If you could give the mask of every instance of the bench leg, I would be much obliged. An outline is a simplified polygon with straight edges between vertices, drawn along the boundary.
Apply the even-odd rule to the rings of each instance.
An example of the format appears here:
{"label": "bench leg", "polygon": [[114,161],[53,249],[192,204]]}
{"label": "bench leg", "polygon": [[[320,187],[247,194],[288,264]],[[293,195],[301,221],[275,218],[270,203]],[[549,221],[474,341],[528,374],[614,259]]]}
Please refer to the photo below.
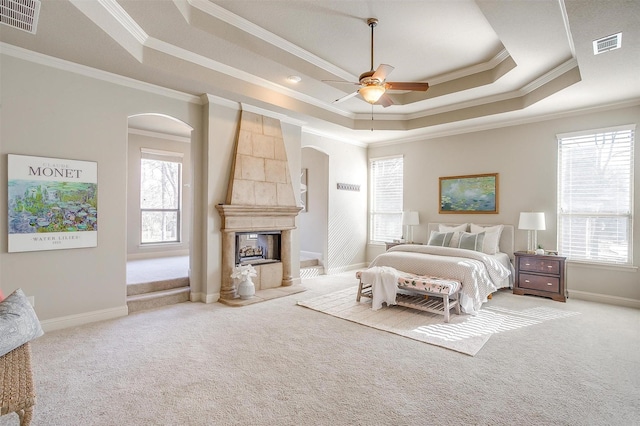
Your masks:
{"label": "bench leg", "polygon": [[360,302],[362,290],[363,285],[361,280],[359,280],[358,288],[357,292],[356,301],[359,302]]}
{"label": "bench leg", "polygon": [[445,323],[448,323],[450,319],[450,314],[449,297],[448,295],[444,295],[443,297],[444,311],[444,319]]}

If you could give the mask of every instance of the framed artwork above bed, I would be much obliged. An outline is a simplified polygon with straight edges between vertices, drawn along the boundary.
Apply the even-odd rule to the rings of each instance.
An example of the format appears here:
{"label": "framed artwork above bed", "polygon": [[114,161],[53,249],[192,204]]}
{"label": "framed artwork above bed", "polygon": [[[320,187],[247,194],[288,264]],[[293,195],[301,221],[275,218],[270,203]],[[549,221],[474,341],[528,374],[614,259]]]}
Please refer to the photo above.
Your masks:
{"label": "framed artwork above bed", "polygon": [[450,214],[466,214],[470,213],[483,214],[497,214],[499,202],[498,193],[499,184],[498,183],[499,173],[457,176],[439,177],[439,213]]}

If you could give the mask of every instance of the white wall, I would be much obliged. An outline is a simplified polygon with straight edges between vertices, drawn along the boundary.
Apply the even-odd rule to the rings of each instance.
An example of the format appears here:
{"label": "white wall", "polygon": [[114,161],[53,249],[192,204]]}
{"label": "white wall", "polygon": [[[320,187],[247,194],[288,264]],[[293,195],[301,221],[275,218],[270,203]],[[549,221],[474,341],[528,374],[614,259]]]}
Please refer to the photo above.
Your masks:
{"label": "white wall", "polygon": [[[193,196],[192,191],[191,148],[190,142],[178,141],[167,136],[162,138],[149,135],[129,132],[128,141],[127,194],[127,252],[129,260],[162,256],[189,255],[191,229]],[[140,214],[140,191],[141,151],[143,147],[182,154],[182,180],[181,193],[182,197],[181,224],[180,230],[181,238],[180,242],[164,244],[141,244]]]}
{"label": "white wall", "polygon": [[[421,225],[414,227],[414,241],[427,242],[426,227],[428,222],[448,222],[503,223],[516,225],[521,211],[544,211],[546,216],[547,230],[538,232],[538,242],[547,249],[555,249],[557,245],[556,231],[557,209],[557,145],[556,134],[628,124],[640,123],[640,106],[579,115],[540,122],[389,146],[369,148],[369,158],[399,154],[404,154],[404,209],[420,211]],[[636,268],[640,263],[640,197],[636,196],[634,208],[636,223],[633,238],[633,250],[635,254],[635,269],[613,268],[605,269],[570,263],[567,269],[567,285],[570,296],[620,303],[640,307],[640,274]],[[487,173],[499,173],[499,213],[490,215],[438,214],[438,177]],[[526,249],[526,232],[515,230],[516,250]],[[635,181],[636,195],[640,184],[640,155],[635,155]],[[384,247],[369,246],[367,261],[384,251]]]}
{"label": "white wall", "polygon": [[[193,139],[195,148],[199,149],[201,142],[201,106],[187,95],[171,96],[134,88],[27,61],[3,54],[0,81],[2,93],[0,152],[4,172],[8,153],[92,161],[98,163],[98,246],[93,248],[17,253],[7,253],[7,237],[0,239],[0,285],[5,295],[20,287],[29,296],[34,296],[36,312],[43,323],[50,319],[49,329],[95,319],[107,318],[126,314],[126,276],[127,132],[129,116],[149,112],[165,114],[177,118],[195,129]],[[7,174],[0,172],[0,211],[7,212]],[[7,234],[7,213],[0,215],[0,234]]]}
{"label": "white wall", "polygon": [[[328,185],[329,189],[328,216],[328,253],[325,262],[325,272],[333,273],[365,265],[367,226],[367,157],[366,148],[353,145],[309,133],[303,133],[302,146],[315,148],[329,155],[329,170]],[[360,184],[360,192],[340,190],[335,189],[338,183]]]}

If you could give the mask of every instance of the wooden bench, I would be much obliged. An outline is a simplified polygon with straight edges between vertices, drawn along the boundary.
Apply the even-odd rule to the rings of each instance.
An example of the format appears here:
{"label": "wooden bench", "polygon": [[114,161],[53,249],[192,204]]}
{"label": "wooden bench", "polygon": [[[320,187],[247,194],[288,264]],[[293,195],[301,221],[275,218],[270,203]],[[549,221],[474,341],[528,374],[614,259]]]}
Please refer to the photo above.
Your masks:
{"label": "wooden bench", "polygon": [[[425,276],[399,271],[398,288],[396,299],[397,305],[428,312],[444,315],[445,322],[449,322],[450,318],[450,310],[455,309],[456,313],[460,314],[459,292],[461,287],[460,281],[443,278]],[[356,299],[359,303],[361,297],[367,297],[372,298],[372,288],[371,284],[363,283],[361,277],[363,271],[357,271],[356,276],[359,282]]]}

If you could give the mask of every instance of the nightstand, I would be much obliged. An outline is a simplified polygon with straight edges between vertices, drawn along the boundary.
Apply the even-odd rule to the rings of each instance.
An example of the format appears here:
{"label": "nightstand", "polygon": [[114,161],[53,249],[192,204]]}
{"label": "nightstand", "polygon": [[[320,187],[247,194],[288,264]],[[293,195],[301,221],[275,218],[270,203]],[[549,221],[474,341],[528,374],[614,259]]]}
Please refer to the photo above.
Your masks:
{"label": "nightstand", "polygon": [[521,295],[535,295],[550,298],[557,301],[566,302],[565,275],[565,263],[566,257],[554,255],[537,255],[524,252],[515,252],[515,267],[516,273],[513,293]]}

